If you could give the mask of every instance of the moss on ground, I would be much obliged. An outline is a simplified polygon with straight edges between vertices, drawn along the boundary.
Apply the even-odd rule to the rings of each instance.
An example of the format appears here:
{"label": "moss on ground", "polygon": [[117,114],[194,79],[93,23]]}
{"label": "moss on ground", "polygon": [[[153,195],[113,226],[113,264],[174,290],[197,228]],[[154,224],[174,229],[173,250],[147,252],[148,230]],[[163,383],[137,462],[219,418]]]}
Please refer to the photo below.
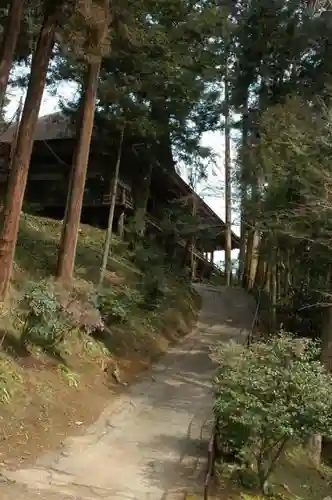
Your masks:
{"label": "moss on ground", "polygon": [[[20,341],[20,332],[22,324],[17,305],[27,282],[32,281],[37,283],[53,274],[56,266],[57,251],[62,222],[23,214],[21,220],[20,233],[16,252],[10,300],[0,311],[0,433],[1,447],[0,462],[16,464],[33,460],[42,453],[57,446],[64,438],[94,420],[110,399],[110,394],[120,390],[123,386],[114,378],[114,372],[120,373],[120,382],[128,383],[141,371],[147,368],[153,359],[165,352],[168,347],[189,331],[194,323],[199,304],[198,298],[188,285],[171,273],[166,274],[162,298],[156,309],[133,307],[125,321],[109,323],[101,336],[88,335],[74,329],[67,334],[63,343],[56,351],[46,351],[37,346],[24,347]],[[85,286],[93,290],[98,280],[105,232],[82,224],[79,236],[75,273],[75,282],[78,287]],[[106,279],[106,287],[115,292],[125,290],[127,295],[134,294],[145,285],[146,275],[132,261],[124,243],[114,238]]]}

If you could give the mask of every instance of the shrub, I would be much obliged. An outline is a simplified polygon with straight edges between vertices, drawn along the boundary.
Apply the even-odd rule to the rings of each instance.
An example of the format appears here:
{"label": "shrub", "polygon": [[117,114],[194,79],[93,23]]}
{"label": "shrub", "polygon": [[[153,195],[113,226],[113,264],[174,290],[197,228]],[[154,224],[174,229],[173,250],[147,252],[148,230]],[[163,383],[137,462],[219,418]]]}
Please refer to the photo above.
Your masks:
{"label": "shrub", "polygon": [[261,490],[265,493],[270,475],[286,446],[291,440],[304,439],[313,434],[332,435],[332,384],[330,376],[318,360],[319,346],[309,339],[296,339],[282,332],[265,343],[259,342],[252,344],[250,348],[234,343],[222,344],[217,350],[215,357],[220,366],[214,381],[215,402],[214,411],[217,419],[221,424],[221,442],[233,450],[235,454],[255,464]]}
{"label": "shrub", "polygon": [[23,326],[21,336],[21,340],[23,344],[32,343],[40,346],[46,349],[52,349],[56,347],[64,341],[66,333],[73,329],[77,329],[86,333],[90,333],[97,329],[103,329],[103,322],[99,311],[95,304],[91,295],[91,290],[79,286],[75,284],[69,288],[65,288],[50,281],[42,281],[38,283],[29,283],[26,288],[19,304],[21,313]]}
{"label": "shrub", "polygon": [[71,326],[71,328],[75,328],[85,333],[90,334],[97,330],[103,330],[104,324],[99,310],[97,297],[92,286],[87,283],[77,281],[67,289],[63,287],[57,287],[57,293],[58,301],[60,302],[62,310],[66,315]]}
{"label": "shrub", "polygon": [[114,289],[106,289],[101,292],[97,298],[97,306],[105,322],[110,323],[124,323],[128,321],[132,315],[134,310],[137,310],[143,299],[141,293],[137,290],[126,287],[116,290]]}
{"label": "shrub", "polygon": [[28,283],[25,290],[22,298],[19,304],[23,318],[23,326],[21,334],[21,340],[23,344],[32,343],[40,346],[44,348],[54,348],[64,340],[65,333],[69,326],[68,316],[64,312],[57,298],[54,285],[50,282],[42,281],[38,283]]}

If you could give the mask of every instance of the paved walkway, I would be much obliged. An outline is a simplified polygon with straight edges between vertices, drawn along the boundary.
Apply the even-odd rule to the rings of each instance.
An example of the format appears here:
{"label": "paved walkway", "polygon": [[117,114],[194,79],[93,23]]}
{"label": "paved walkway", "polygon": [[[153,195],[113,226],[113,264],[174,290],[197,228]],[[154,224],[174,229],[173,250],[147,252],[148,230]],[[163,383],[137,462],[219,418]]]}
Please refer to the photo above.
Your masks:
{"label": "paved walkway", "polygon": [[186,498],[186,494],[202,492],[202,482],[205,472],[207,441],[211,431],[212,416],[211,411],[212,399],[210,385],[214,367],[209,357],[210,350],[218,341],[241,337],[244,339],[252,321],[254,306],[252,299],[239,289],[198,287],[203,299],[203,305],[197,328],[179,345],[173,349],[122,396],[105,410],[97,422],[82,436],[67,440],[64,447],[55,454],[41,458],[32,469],[5,471],[3,475],[4,481],[0,485],[0,499],[5,500],[30,500],[38,498],[44,500],[100,500],[176,500]]}

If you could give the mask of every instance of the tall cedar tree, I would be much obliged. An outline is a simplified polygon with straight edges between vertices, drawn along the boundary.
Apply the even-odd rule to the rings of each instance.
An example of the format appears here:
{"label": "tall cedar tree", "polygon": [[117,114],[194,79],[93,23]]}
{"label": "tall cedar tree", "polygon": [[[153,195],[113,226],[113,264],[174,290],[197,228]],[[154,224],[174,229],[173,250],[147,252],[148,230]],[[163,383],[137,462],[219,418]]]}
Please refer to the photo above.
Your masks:
{"label": "tall cedar tree", "polygon": [[231,252],[232,244],[231,221],[231,169],[230,146],[230,109],[229,102],[230,94],[229,96],[228,66],[229,62],[228,57],[228,48],[225,49],[225,71],[224,82],[225,104],[224,102],[225,110],[224,109],[225,117],[225,128],[224,132],[225,136],[225,159],[224,163],[225,173],[225,247],[225,266],[226,282],[227,286],[230,286],[232,273]]}
{"label": "tall cedar tree", "polygon": [[8,15],[8,17],[0,49],[0,111],[3,108],[5,95],[9,77],[10,71],[12,67],[16,45],[20,31],[20,26],[24,9],[25,0],[11,0]]}
{"label": "tall cedar tree", "polygon": [[30,160],[32,152],[34,134],[46,80],[47,71],[54,44],[55,35],[61,9],[61,2],[57,3],[50,0],[45,3],[45,13],[42,26],[32,60],[30,76],[21,120],[17,136],[16,145],[11,161],[6,195],[4,205],[3,222],[0,238],[0,300],[4,300],[9,286],[18,234],[20,217],[27,180]]}
{"label": "tall cedar tree", "polygon": [[94,36],[87,42],[94,43],[93,50],[100,53],[99,57],[94,55],[88,63],[87,73],[81,103],[78,125],[78,141],[74,152],[69,191],[58,256],[57,270],[56,275],[59,280],[69,281],[72,279],[75,261],[77,243],[84,193],[94,119],[96,101],[102,57],[103,44],[107,35],[109,23],[109,4],[108,0],[103,0],[102,4],[104,17],[102,21],[98,21],[90,27]]}

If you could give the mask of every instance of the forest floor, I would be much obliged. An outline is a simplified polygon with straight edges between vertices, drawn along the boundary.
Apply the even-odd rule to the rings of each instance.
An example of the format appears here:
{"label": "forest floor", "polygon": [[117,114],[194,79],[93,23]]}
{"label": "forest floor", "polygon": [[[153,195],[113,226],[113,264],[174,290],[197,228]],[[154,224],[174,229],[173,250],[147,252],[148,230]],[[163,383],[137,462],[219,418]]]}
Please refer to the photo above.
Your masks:
{"label": "forest floor", "polygon": [[[169,276],[168,289],[158,309],[158,316],[143,310],[136,310],[128,322],[113,325],[101,341],[73,332],[67,338],[60,351],[54,354],[35,348],[23,349],[19,340],[20,322],[15,311],[16,303],[27,281],[37,282],[54,273],[61,223],[54,220],[22,215],[10,301],[0,314],[0,467],[22,467],[32,463],[41,455],[60,446],[68,435],[81,434],[86,426],[94,422],[108,403],[154,361],[191,330],[196,319],[200,301],[199,296]],[[89,226],[82,225],[79,238],[75,273],[78,286],[92,286],[97,280],[101,262],[104,232]],[[144,282],[145,277],[132,263],[122,248],[122,243],[115,239],[108,268],[107,279],[109,285],[115,289],[125,286],[134,292],[138,282]],[[112,374],[115,369],[119,376],[117,381]]]}

